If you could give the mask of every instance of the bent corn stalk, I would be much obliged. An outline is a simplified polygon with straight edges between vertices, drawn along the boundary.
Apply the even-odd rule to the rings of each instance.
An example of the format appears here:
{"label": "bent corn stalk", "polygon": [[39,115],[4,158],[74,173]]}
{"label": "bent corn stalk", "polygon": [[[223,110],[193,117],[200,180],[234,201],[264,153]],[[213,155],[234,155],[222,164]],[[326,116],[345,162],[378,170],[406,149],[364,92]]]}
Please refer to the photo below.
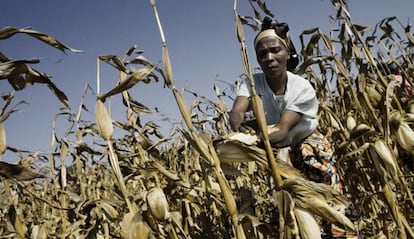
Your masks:
{"label": "bent corn stalk", "polygon": [[236,20],[236,28],[238,39],[241,44],[241,52],[243,65],[252,90],[251,100],[254,113],[257,119],[265,147],[268,160],[271,170],[272,175],[277,185],[275,185],[279,188],[283,185],[283,181],[281,177],[279,169],[277,166],[271,145],[268,133],[267,128],[264,111],[261,99],[257,94],[254,82],[253,77],[248,58],[245,41],[244,33],[242,23],[239,15],[236,8],[236,4],[237,0],[235,0],[234,9]]}

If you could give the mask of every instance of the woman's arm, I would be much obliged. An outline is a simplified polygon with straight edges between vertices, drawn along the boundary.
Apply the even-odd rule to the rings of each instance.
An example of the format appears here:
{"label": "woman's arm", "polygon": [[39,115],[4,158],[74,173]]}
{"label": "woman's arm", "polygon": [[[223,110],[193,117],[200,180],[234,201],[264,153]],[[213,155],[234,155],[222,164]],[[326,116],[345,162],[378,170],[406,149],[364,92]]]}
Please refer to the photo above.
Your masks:
{"label": "woman's arm", "polygon": [[244,120],[245,114],[247,110],[249,107],[250,102],[248,97],[246,96],[237,96],[233,105],[232,109],[230,113],[230,125],[233,131],[238,131],[246,133],[255,133],[254,131],[252,132],[252,129],[245,127],[241,125]]}
{"label": "woman's arm", "polygon": [[271,144],[276,144],[281,142],[287,138],[291,129],[300,121],[302,116],[301,114],[294,111],[288,110],[286,110],[282,115],[279,122],[274,125],[279,129],[269,134],[269,136]]}

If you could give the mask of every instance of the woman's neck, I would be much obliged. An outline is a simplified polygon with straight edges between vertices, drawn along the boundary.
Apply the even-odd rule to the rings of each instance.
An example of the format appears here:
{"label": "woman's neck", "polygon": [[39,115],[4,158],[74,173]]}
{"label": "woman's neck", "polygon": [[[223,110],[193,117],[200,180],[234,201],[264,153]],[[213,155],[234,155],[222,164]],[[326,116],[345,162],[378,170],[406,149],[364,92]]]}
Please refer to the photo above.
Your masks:
{"label": "woman's neck", "polygon": [[266,79],[267,83],[272,90],[275,95],[284,95],[285,93],[287,82],[287,72],[284,72],[284,73],[278,76],[270,76],[270,77],[266,75]]}

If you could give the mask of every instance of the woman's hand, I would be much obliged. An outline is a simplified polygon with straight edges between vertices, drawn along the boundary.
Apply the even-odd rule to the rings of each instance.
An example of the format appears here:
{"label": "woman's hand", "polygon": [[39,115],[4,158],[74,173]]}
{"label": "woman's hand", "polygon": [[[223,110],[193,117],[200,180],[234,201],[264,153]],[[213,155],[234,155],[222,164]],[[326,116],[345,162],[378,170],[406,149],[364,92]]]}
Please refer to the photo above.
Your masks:
{"label": "woman's hand", "polygon": [[247,125],[243,124],[240,124],[239,128],[238,129],[239,132],[247,134],[256,135],[256,131],[251,127]]}

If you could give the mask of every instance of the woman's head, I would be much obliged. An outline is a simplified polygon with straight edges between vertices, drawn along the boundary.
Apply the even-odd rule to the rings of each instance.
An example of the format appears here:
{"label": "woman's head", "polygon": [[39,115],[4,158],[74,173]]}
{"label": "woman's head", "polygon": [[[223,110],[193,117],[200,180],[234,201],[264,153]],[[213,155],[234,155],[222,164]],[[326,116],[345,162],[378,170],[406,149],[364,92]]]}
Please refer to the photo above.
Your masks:
{"label": "woman's head", "polygon": [[288,39],[285,39],[280,36],[277,34],[275,29],[267,29],[258,33],[256,37],[255,38],[254,43],[255,49],[259,42],[265,38],[274,38],[279,40],[283,45],[286,49],[286,50],[289,49],[289,43]]}
{"label": "woman's head", "polygon": [[[268,17],[264,17],[262,25],[261,30],[255,38],[254,43],[255,48],[257,54],[257,49],[258,43],[262,42],[267,38],[278,40],[286,50],[288,54],[286,66],[287,70],[292,71],[295,69],[299,62],[298,56],[295,48],[290,39],[288,34],[289,30],[289,27],[287,23],[280,23]],[[257,55],[258,59],[259,61],[259,57]]]}
{"label": "woman's head", "polygon": [[289,58],[288,46],[286,42],[280,37],[271,29],[262,32],[257,35],[255,42],[255,48],[257,60],[259,64],[265,75],[271,78],[280,76],[286,73],[287,67],[287,62]]}

